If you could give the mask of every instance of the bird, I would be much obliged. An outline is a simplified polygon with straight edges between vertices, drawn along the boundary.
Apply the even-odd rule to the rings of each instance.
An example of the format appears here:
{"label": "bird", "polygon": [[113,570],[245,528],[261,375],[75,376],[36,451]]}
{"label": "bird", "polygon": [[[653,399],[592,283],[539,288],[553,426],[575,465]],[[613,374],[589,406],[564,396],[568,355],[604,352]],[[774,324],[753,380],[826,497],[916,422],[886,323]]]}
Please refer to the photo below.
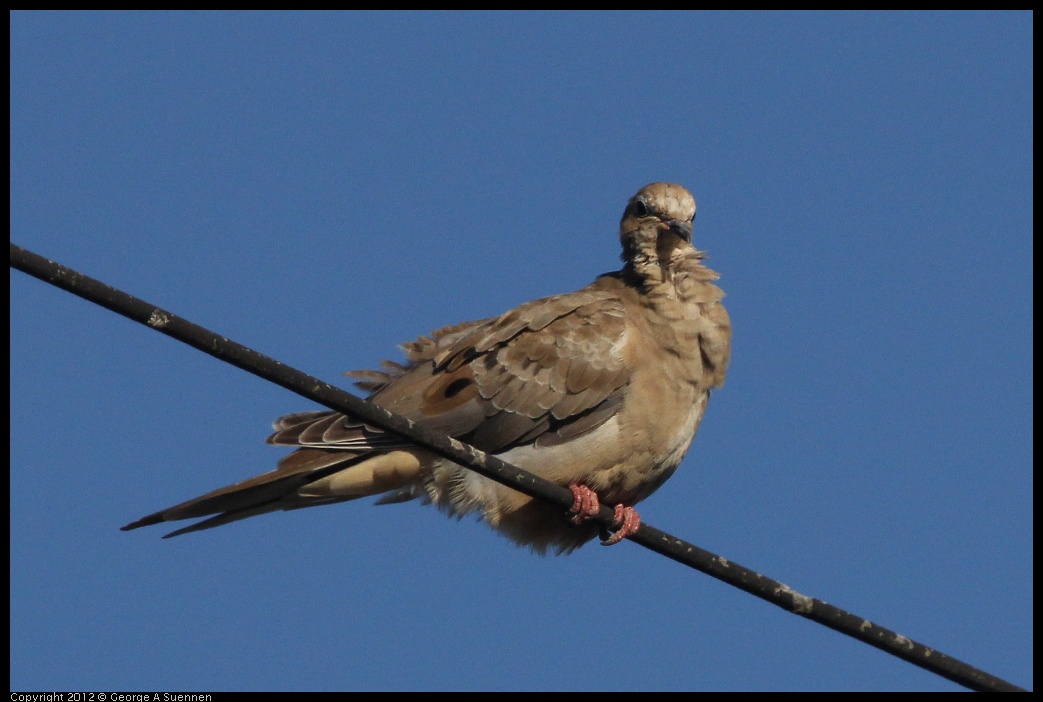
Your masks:
{"label": "bird", "polygon": [[[697,203],[682,185],[656,181],[642,188],[628,200],[619,225],[622,269],[600,275],[583,289],[530,301],[495,317],[442,327],[402,346],[406,363],[384,361],[380,369],[346,373],[374,404],[481,449],[573,491],[574,504],[568,512],[532,498],[416,446],[401,438],[334,410],[297,412],[276,419],[268,443],[297,449],[282,458],[275,469],[148,515],[121,528],[125,531],[165,522],[206,517],[163,538],[208,529],[264,513],[326,505],[377,495],[379,505],[419,499],[457,517],[474,514],[510,540],[535,552],[567,554],[599,536],[609,546],[639,531],[640,517],[633,506],[653,493],[676,471],[700,426],[711,391],[723,386],[730,359],[732,328],[715,272],[704,265],[705,253],[691,244]],[[593,521],[602,503],[615,506],[611,531]]]}

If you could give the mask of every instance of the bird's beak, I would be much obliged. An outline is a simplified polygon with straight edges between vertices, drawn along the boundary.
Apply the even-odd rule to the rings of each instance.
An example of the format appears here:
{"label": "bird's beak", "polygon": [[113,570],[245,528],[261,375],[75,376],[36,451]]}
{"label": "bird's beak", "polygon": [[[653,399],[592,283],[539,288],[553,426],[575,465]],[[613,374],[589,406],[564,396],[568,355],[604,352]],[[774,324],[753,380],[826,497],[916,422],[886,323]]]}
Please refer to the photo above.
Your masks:
{"label": "bird's beak", "polygon": [[674,233],[685,241],[691,244],[692,236],[692,223],[690,222],[673,219],[665,222],[669,231]]}

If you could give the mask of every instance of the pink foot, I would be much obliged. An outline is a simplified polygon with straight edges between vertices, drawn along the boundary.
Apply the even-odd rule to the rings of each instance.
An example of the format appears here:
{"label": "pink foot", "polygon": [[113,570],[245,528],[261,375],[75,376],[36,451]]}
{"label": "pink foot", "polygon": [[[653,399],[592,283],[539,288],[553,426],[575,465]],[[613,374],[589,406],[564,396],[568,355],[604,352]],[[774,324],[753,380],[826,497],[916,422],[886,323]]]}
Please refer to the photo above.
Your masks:
{"label": "pink foot", "polygon": [[584,485],[573,484],[568,486],[574,497],[574,502],[569,511],[570,517],[570,521],[574,524],[579,525],[592,518],[596,517],[600,511],[600,502],[598,496],[592,489]]}
{"label": "pink foot", "polygon": [[635,533],[639,530],[641,523],[640,517],[634,508],[625,506],[618,503],[615,507],[615,512],[612,527],[616,530],[610,535],[603,531],[601,545],[606,546],[610,546],[618,543],[625,538]]}
{"label": "pink foot", "polygon": [[[586,485],[574,484],[568,486],[574,497],[574,502],[569,511],[571,523],[579,525],[597,516],[600,511],[600,501],[597,493]],[[615,508],[614,519],[611,528],[615,531],[611,534],[606,530],[602,530],[602,545],[609,546],[618,543],[625,538],[637,532],[641,524],[640,517],[633,508],[618,504]]]}

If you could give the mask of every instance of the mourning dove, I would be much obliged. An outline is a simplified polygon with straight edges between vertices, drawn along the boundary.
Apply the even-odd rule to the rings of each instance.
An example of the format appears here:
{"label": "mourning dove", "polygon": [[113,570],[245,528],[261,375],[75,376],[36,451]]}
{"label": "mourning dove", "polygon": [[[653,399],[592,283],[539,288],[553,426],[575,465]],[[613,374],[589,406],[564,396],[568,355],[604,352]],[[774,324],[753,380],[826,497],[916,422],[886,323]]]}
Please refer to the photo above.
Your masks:
{"label": "mourning dove", "polygon": [[299,448],[281,460],[274,470],[155,513],[123,527],[123,531],[163,522],[216,515],[166,536],[206,529],[263,513],[324,505],[380,494],[379,504],[420,499],[456,516],[473,513],[517,543],[538,552],[568,553],[599,535],[599,526],[586,520],[597,513],[601,501],[617,506],[615,532],[602,543],[613,543],[637,530],[641,521],[631,506],[649,496],[675,471],[689,447],[703,417],[711,389],[723,385],[730,356],[731,325],[714,272],[703,265],[704,254],[690,244],[696,201],[683,186],[659,182],[643,187],[628,202],[620,223],[623,269],[602,275],[582,290],[528,302],[498,317],[444,327],[403,346],[408,363],[384,362],[384,370],[350,372],[374,404],[456,438],[572,490],[576,503],[568,514],[415,446],[397,436],[365,425],[333,410],[290,414],[277,420],[268,443]]}

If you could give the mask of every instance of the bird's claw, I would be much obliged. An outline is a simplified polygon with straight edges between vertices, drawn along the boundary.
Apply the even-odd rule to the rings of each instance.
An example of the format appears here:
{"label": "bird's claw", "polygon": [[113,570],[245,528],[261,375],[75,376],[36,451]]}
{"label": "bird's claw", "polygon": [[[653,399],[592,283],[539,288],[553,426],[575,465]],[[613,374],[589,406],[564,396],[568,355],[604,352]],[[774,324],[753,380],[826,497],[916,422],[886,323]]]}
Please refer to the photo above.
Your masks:
{"label": "bird's claw", "polygon": [[[610,546],[637,532],[641,523],[640,517],[634,509],[618,503],[615,507],[614,518],[610,529],[601,529],[601,545]],[[574,497],[574,502],[568,513],[572,523],[578,525],[598,516],[600,509],[600,501],[596,492],[587,486],[578,484],[568,486]]]}
{"label": "bird's claw", "polygon": [[616,504],[612,527],[615,531],[611,533],[607,529],[602,529],[601,534],[602,539],[601,545],[610,546],[618,543],[625,538],[637,532],[641,524],[640,516],[633,507]]}
{"label": "bird's claw", "polygon": [[574,524],[579,525],[590,519],[597,517],[600,511],[600,502],[598,496],[595,491],[584,485],[575,484],[568,486],[574,497],[573,504],[569,511],[570,521]]}

